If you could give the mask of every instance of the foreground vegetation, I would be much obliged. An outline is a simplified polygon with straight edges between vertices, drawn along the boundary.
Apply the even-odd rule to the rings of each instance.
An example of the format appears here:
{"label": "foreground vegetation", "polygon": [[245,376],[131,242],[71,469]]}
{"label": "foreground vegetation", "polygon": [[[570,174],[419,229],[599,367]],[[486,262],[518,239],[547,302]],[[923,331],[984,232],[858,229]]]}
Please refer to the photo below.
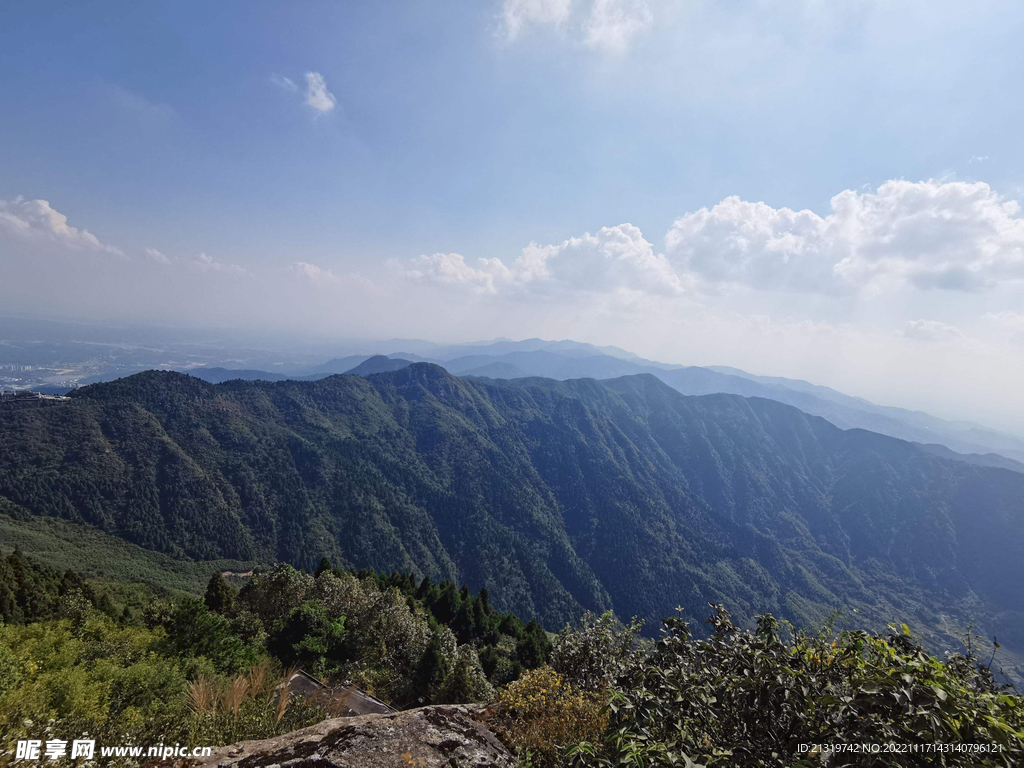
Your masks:
{"label": "foreground vegetation", "polygon": [[[660,641],[642,640],[637,622],[624,627],[609,613],[566,628],[552,640],[538,625],[492,609],[488,595],[406,574],[338,571],[325,561],[312,575],[283,564],[250,577],[239,592],[218,572],[210,578],[204,598],[150,599],[143,611],[110,597],[120,592],[32,561],[17,551],[0,562],[0,766],[9,763],[18,738],[73,739],[85,734],[103,744],[223,744],[285,733],[332,715],[326,708],[289,696],[285,680],[299,667],[331,684],[349,680],[400,709],[430,703],[491,702],[485,717],[526,768],[654,768],[658,766],[1014,766],[1024,754],[1024,699],[996,682],[988,666],[971,651],[938,658],[926,652],[902,625],[885,632],[801,632],[765,614],[751,631],[737,628],[724,608],[715,605],[707,638],[697,639],[681,617],[666,618]],[[830,754],[826,745],[857,744],[855,753]]]}
{"label": "foreground vegetation", "polygon": [[332,712],[287,695],[285,680],[299,667],[332,685],[348,680],[398,708],[433,703],[460,703],[490,700],[496,688],[545,663],[551,648],[548,636],[538,625],[492,610],[485,589],[475,596],[449,582],[414,581],[410,574],[348,573],[323,562],[315,574],[302,573],[285,564],[252,576],[239,593],[217,572],[210,580],[204,598],[150,599],[141,612],[111,599],[109,585],[89,583],[72,571],[61,573],[15,552],[0,562],[0,764],[9,759],[19,738],[71,740],[87,733],[101,744],[222,744],[283,733],[326,718]]}
{"label": "foreground vegetation", "polygon": [[[635,647],[631,637],[636,627],[617,629],[610,615],[585,623],[582,630],[564,632],[555,640],[550,667],[526,675],[499,696],[496,724],[519,752],[523,766],[573,766],[581,768],[680,766],[742,766],[753,768],[800,766],[1017,766],[1024,757],[1024,698],[996,683],[988,667],[970,652],[937,658],[924,651],[904,624],[881,633],[858,631],[833,632],[829,626],[814,634],[790,631],[768,615],[760,617],[755,631],[738,630],[722,606],[714,606],[709,639],[694,639],[687,623],[678,617],[666,619],[660,641]],[[832,745],[852,745],[843,752],[829,752]]]}

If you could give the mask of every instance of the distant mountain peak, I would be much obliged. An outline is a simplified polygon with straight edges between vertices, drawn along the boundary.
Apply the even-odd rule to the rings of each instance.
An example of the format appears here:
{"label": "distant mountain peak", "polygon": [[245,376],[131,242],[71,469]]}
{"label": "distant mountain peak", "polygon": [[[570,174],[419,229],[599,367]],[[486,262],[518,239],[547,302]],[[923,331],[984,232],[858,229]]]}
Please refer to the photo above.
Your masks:
{"label": "distant mountain peak", "polygon": [[382,355],[374,355],[353,368],[345,372],[348,375],[357,375],[364,376],[386,372],[395,371],[413,365],[412,361],[401,358],[393,358]]}

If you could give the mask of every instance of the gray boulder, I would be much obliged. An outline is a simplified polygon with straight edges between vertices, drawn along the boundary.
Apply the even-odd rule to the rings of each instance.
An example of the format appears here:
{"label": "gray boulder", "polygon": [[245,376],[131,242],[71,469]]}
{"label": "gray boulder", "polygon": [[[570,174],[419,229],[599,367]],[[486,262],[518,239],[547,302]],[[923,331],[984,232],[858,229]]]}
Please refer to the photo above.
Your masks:
{"label": "gray boulder", "polygon": [[429,706],[390,714],[376,714],[326,720],[313,726],[267,740],[251,741],[216,749],[211,757],[187,763],[194,768],[513,768],[515,761],[513,755],[488,728],[472,717],[481,708],[464,706]]}

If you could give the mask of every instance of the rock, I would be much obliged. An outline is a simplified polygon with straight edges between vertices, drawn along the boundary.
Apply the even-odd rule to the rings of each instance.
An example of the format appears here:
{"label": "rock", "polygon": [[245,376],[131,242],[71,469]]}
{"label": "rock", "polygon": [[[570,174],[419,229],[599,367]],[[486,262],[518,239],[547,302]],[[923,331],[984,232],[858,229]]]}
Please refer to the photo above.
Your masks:
{"label": "rock", "polygon": [[391,714],[376,714],[326,720],[316,725],[271,739],[245,742],[216,749],[211,757],[187,763],[196,768],[512,768],[516,759],[488,728],[473,718],[479,708],[463,706],[429,706]]}

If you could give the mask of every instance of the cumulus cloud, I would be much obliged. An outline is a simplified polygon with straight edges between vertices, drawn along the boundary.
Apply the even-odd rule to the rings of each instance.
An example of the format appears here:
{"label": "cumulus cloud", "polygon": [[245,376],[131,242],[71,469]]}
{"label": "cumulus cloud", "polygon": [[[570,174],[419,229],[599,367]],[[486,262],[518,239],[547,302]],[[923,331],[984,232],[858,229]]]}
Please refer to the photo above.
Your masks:
{"label": "cumulus cloud", "polygon": [[627,223],[549,245],[529,244],[509,267],[499,259],[478,259],[475,264],[468,263],[461,254],[454,253],[426,255],[393,264],[405,277],[441,284],[460,285],[481,293],[496,293],[500,288],[525,289],[538,293],[563,293],[577,291],[605,293],[626,290],[674,296],[685,291],[691,281],[688,277],[677,273],[663,254],[655,253],[652,244],[644,239],[639,228]]}
{"label": "cumulus cloud", "polygon": [[607,292],[623,289],[670,295],[682,293],[688,285],[688,278],[677,273],[663,254],[658,254],[636,226],[627,223],[612,227],[601,228],[597,233],[569,239],[557,245],[540,246],[532,242],[513,265],[511,272],[516,282],[561,290],[584,290]]}
{"label": "cumulus cloud", "polygon": [[830,214],[822,216],[808,210],[796,211],[730,197],[715,206],[684,215],[673,224],[666,238],[667,255],[682,267],[708,281],[745,285],[756,288],[834,293],[862,289],[881,290],[902,285],[968,291],[984,289],[1001,282],[1024,280],[1024,223],[1018,202],[1004,199],[984,183],[926,181],[915,183],[899,180],[886,182],[873,192],[845,191],[832,198]]}
{"label": "cumulus cloud", "polygon": [[572,0],[505,0],[503,7],[503,17],[506,33],[510,39],[515,39],[524,28],[531,25],[548,26],[559,26],[567,22],[571,14],[572,8]]}
{"label": "cumulus cloud", "polygon": [[628,49],[636,36],[650,28],[653,23],[653,15],[645,0],[595,0],[588,19],[584,25],[585,43],[588,47],[612,54],[622,54]]}
{"label": "cumulus cloud", "polygon": [[1018,202],[1005,199],[984,183],[888,181],[872,192],[847,190],[831,198],[831,212],[825,215],[729,197],[714,206],[689,213],[674,221],[665,238],[665,253],[659,253],[634,225],[624,224],[548,246],[531,242],[512,263],[496,259],[471,261],[456,253],[438,253],[396,263],[401,273],[414,279],[468,287],[479,292],[493,293],[503,288],[529,288],[536,291],[635,291],[676,296],[694,287],[713,294],[719,286],[742,286],[762,291],[813,293],[831,295],[883,291],[907,286],[923,290],[981,291],[1004,283],[1024,281],[1024,223]]}
{"label": "cumulus cloud", "polygon": [[307,72],[305,76],[307,85],[306,98],[306,104],[320,112],[325,113],[333,110],[336,105],[336,100],[333,94],[328,91],[324,78],[319,72]]}
{"label": "cumulus cloud", "polygon": [[47,242],[54,243],[76,250],[85,250],[123,255],[120,249],[102,242],[86,229],[81,229],[68,225],[66,216],[53,208],[48,201],[40,199],[28,200],[20,196],[10,201],[0,200],[0,230],[18,237],[37,242]]}
{"label": "cumulus cloud", "polygon": [[939,321],[922,319],[907,322],[904,327],[902,335],[907,338],[930,342],[948,342],[964,338],[964,334],[956,327]]}
{"label": "cumulus cloud", "polygon": [[216,261],[211,257],[204,253],[200,253],[191,263],[192,268],[200,272],[229,274],[238,275],[244,275],[248,273],[244,268],[236,264],[230,264]]}
{"label": "cumulus cloud", "polygon": [[710,282],[739,283],[761,288],[776,288],[829,286],[833,280],[832,265],[824,251],[830,248],[826,221],[809,210],[796,211],[786,208],[776,209],[762,202],[752,203],[732,195],[714,206],[686,214],[674,222],[666,237],[667,253],[685,269]]}
{"label": "cumulus cloud", "polygon": [[499,259],[476,259],[477,266],[471,266],[460,253],[436,253],[405,260],[391,260],[388,265],[404,276],[413,280],[438,284],[462,286],[478,293],[496,293],[498,283],[508,283],[512,274]]}

